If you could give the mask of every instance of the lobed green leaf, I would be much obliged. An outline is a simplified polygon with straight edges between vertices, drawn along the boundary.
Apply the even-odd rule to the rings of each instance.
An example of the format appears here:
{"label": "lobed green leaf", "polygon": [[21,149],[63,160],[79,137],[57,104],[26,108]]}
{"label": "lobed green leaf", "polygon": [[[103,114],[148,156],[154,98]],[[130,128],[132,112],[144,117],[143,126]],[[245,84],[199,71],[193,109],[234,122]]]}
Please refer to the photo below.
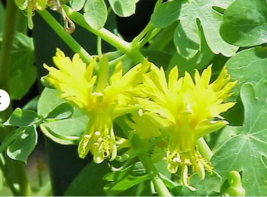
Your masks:
{"label": "lobed green leaf", "polygon": [[258,88],[267,80],[267,74],[266,76],[267,68],[267,48],[265,47],[258,47],[249,49],[240,52],[231,58],[227,61],[226,65],[228,73],[230,74],[231,78],[234,82],[236,79],[238,82],[234,89],[235,95],[234,93],[233,98],[237,98],[239,94],[241,86],[245,83],[248,82],[255,86],[254,87],[256,92],[256,93],[262,90]]}
{"label": "lobed green leaf", "polygon": [[227,8],[224,14],[223,22],[221,27],[220,32],[224,40],[229,43],[237,46],[241,46],[245,47],[258,45],[262,44],[267,43],[267,36],[266,38],[267,30],[267,6],[266,1],[262,0],[236,0]]}
{"label": "lobed green leaf", "polygon": [[196,55],[192,58],[189,59],[187,58],[182,57],[179,53],[175,53],[172,57],[169,63],[167,72],[169,72],[174,66],[178,66],[179,72],[180,75],[184,75],[185,71],[186,71],[192,74],[195,72],[195,69],[200,70],[208,66],[214,57],[215,56],[208,46],[204,36],[203,31],[201,31],[201,45],[199,50]]}
{"label": "lobed green leaf", "polygon": [[190,185],[195,187],[196,189],[196,191],[191,191],[188,187],[184,186],[177,186],[172,189],[172,194],[173,192],[174,196],[217,196],[218,194],[218,189],[221,182],[222,181],[220,175],[219,175],[215,172],[214,172],[211,174],[206,173],[206,175],[205,179],[201,180],[199,176],[196,174],[192,175],[192,176],[190,179]]}
{"label": "lobed green leaf", "polygon": [[174,41],[178,52],[182,57],[187,58],[191,58],[195,56],[198,52],[201,46],[200,31],[198,23],[199,22],[203,28],[204,34],[207,41],[208,45],[213,53],[218,54],[220,53],[228,57],[234,55],[238,48],[227,43],[223,40],[219,33],[219,29],[222,22],[223,17],[221,13],[215,10],[214,7],[218,7],[224,9],[234,0],[221,1],[217,0],[196,0],[192,1],[182,0],[180,1],[169,1],[160,5],[152,15],[152,22],[155,27],[162,28],[166,27],[173,23],[174,21],[179,20],[180,22],[177,27],[174,36]]}
{"label": "lobed green leaf", "polygon": [[[214,167],[215,171],[219,173],[222,177],[225,180],[229,172],[234,170],[240,172],[242,175],[242,184],[246,191],[246,195],[251,196],[267,196],[267,190],[263,189],[266,185],[267,167],[263,158],[267,158],[267,126],[266,122],[267,112],[267,102],[266,104],[267,92],[266,84],[265,82],[255,86],[249,83],[246,83],[241,86],[241,91],[240,95],[245,109],[245,118],[242,130],[242,132],[226,141],[213,156],[211,161]],[[255,89],[262,90],[256,92]]]}

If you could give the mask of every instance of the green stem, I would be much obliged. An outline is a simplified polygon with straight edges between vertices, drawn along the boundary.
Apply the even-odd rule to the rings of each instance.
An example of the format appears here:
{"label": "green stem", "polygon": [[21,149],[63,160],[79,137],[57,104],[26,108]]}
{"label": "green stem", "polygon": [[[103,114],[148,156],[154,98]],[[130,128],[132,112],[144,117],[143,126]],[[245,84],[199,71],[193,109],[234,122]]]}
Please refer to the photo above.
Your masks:
{"label": "green stem", "polygon": [[2,159],[0,159],[0,168],[5,178],[5,180],[9,188],[13,194],[13,195],[18,196],[20,195],[19,191],[17,191],[17,190],[14,186],[13,182],[12,181],[7,173],[6,168],[5,170],[5,165],[3,163]]}
{"label": "green stem", "polygon": [[[17,12],[18,10],[15,4],[14,0],[9,0],[7,1],[5,21],[3,36],[2,48],[0,54],[0,89],[5,89],[8,93],[8,81],[9,65],[10,55],[14,38],[16,23]],[[11,160],[6,154],[4,156],[6,163],[6,167],[7,171],[3,174],[6,174],[6,178],[11,180],[19,185],[19,195],[24,196],[31,195],[31,189],[28,182],[26,173],[25,166],[22,162]],[[6,136],[11,132],[13,128],[0,128],[0,134],[1,142],[3,142]],[[0,113],[0,118],[5,121],[12,113],[12,105],[10,105],[8,109]],[[16,195],[16,193],[13,194]]]}
{"label": "green stem", "polygon": [[50,181],[46,183],[40,190],[36,195],[37,196],[51,196],[52,192],[51,183]]}
{"label": "green stem", "polygon": [[75,53],[79,53],[82,59],[88,64],[92,61],[92,59],[91,55],[87,53],[85,49],[71,36],[67,33],[66,33],[64,29],[54,18],[47,10],[43,10],[45,11],[38,11],[39,14],[58,35]]}
{"label": "green stem", "polygon": [[246,191],[245,190],[242,185],[242,182],[241,177],[238,171],[231,171],[228,173],[227,180],[228,178],[229,187],[223,192],[222,196],[245,196]]}
{"label": "green stem", "polygon": [[17,161],[12,161],[15,162],[16,162],[16,164],[12,170],[12,174],[13,172],[16,177],[19,185],[20,190],[20,196],[32,196],[32,193],[30,185],[28,181],[27,174],[25,168],[25,164],[21,162]]}
{"label": "green stem", "polygon": [[18,10],[17,17],[16,27],[16,31],[24,34],[27,34],[28,26],[27,17],[25,17],[22,10]]}
{"label": "green stem", "polygon": [[125,55],[123,55],[109,62],[109,67],[111,68],[115,67],[118,63],[124,60],[127,56]]}
{"label": "green stem", "polygon": [[79,12],[72,11],[72,9],[65,5],[63,7],[65,11],[69,18],[82,27],[91,32],[97,36],[102,38],[104,40],[115,47],[119,50],[126,54],[126,55],[136,63],[138,63],[144,60],[145,59],[141,52],[139,51],[137,47],[133,46],[132,44],[125,41],[111,32],[104,28],[98,29],[99,30],[94,29],[87,24],[82,14],[78,13]]}
{"label": "green stem", "polygon": [[[142,162],[147,173],[150,177],[156,189],[159,196],[172,196],[167,188],[163,182],[156,168],[151,160],[149,156],[146,152],[143,151],[139,153],[138,152],[138,156],[141,162]],[[134,149],[137,149],[144,146],[144,144],[143,143],[138,135],[133,135],[133,136],[131,139],[131,143]]]}
{"label": "green stem", "polygon": [[158,0],[155,6],[154,11],[157,9],[160,4],[162,4],[163,0]]}
{"label": "green stem", "polygon": [[213,155],[213,153],[210,149],[206,142],[203,138],[201,138],[197,140],[197,143],[198,149],[202,156],[209,161]]}
{"label": "green stem", "polygon": [[108,60],[107,56],[102,56],[104,57],[100,59],[99,66],[99,74],[97,80],[98,78],[98,80],[96,88],[96,92],[101,92],[106,88],[108,80],[109,71],[109,67]]}
{"label": "green stem", "polygon": [[7,6],[5,20],[5,24],[4,28],[3,37],[2,47],[0,55],[0,88],[4,87],[2,86],[7,86],[7,82],[9,70],[9,64],[10,54],[14,37],[15,31],[16,22],[17,8],[13,0],[9,0],[8,2],[7,0]]}
{"label": "green stem", "polygon": [[133,39],[132,43],[135,44],[139,45],[138,44],[138,42],[140,42],[143,37],[150,31],[151,31],[151,30],[153,27],[151,22],[149,22],[145,28],[144,30],[143,28],[143,31]]}
{"label": "green stem", "polygon": [[[159,196],[172,196],[171,194],[162,180],[157,169],[154,165],[147,152],[143,151],[136,151],[138,152],[137,154],[144,167],[145,168],[147,173],[152,181],[156,189]],[[135,134],[130,138],[130,142],[133,148],[137,150],[140,150],[140,147],[144,147],[145,145],[137,134]],[[118,118],[116,122],[121,128],[124,132],[125,134],[128,138],[129,140],[129,134],[126,132],[130,129],[123,119]]]}
{"label": "green stem", "polygon": [[161,30],[162,29],[156,28],[152,31],[150,38],[149,39],[149,40],[153,39]]}
{"label": "green stem", "polygon": [[43,187],[43,173],[39,171],[38,174],[38,178],[39,186],[42,187]]}
{"label": "green stem", "polygon": [[97,37],[97,52],[100,59],[102,58],[102,45],[101,38],[99,37]]}
{"label": "green stem", "polygon": [[172,41],[174,32],[177,26],[177,23],[173,23],[173,24],[166,28],[161,30],[160,32],[150,44],[148,48],[152,50],[159,50],[159,51],[163,50],[170,41]]}
{"label": "green stem", "polygon": [[[160,29],[154,28],[150,20],[149,22],[141,33],[134,38],[132,42],[133,46],[135,46],[140,49],[142,47],[158,33],[159,33]],[[158,7],[163,1],[164,0],[162,0],[158,0],[154,8],[154,12]]]}
{"label": "green stem", "polygon": [[152,30],[150,30],[143,39],[139,42],[138,47],[140,48],[144,46],[150,39],[152,34]]}

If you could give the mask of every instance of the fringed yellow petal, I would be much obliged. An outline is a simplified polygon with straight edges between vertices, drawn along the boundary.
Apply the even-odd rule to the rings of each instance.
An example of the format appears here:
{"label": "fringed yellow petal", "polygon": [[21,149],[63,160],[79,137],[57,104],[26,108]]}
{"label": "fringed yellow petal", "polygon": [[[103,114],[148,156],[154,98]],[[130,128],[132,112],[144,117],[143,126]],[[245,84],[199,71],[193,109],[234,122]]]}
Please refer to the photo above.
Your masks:
{"label": "fringed yellow petal", "polygon": [[179,74],[178,71],[178,67],[176,66],[172,68],[169,74],[168,84],[168,88],[171,90],[173,90],[175,87],[177,83]]}
{"label": "fringed yellow petal", "polygon": [[211,66],[208,67],[208,68],[204,70],[201,76],[201,79],[203,88],[207,88],[210,82],[211,74]]}
{"label": "fringed yellow petal", "polygon": [[76,71],[72,74],[76,75],[83,76],[86,71],[86,64],[81,60],[83,59],[81,59],[79,54],[75,54],[73,57],[72,62],[72,68],[73,68],[75,64],[75,69],[72,70]]}
{"label": "fringed yellow petal", "polygon": [[230,78],[230,77],[227,72],[226,67],[223,67],[223,68],[219,76],[211,85],[212,89],[215,91],[219,91],[229,82]]}
{"label": "fringed yellow petal", "polygon": [[161,67],[161,69],[157,67],[153,64],[152,63],[150,69],[151,71],[146,75],[148,76],[152,79],[155,85],[161,92],[165,92],[166,89],[167,91],[167,83],[165,73],[163,69]]}
{"label": "fringed yellow petal", "polygon": [[[88,80],[92,79],[93,75],[94,67],[96,64],[96,58],[94,58],[91,63],[87,66],[86,71],[84,75],[85,79],[89,79]],[[95,78],[97,78],[96,75]]]}
{"label": "fringed yellow petal", "polygon": [[114,71],[110,78],[110,83],[111,85],[120,81],[122,77],[122,71],[123,73],[122,66],[122,62],[119,62],[116,66]]}
{"label": "fringed yellow petal", "polygon": [[95,78],[87,78],[86,73],[86,65],[82,61],[79,55],[75,55],[72,60],[64,55],[64,53],[58,49],[57,50],[56,55],[53,59],[55,64],[59,70],[55,68],[44,65],[44,67],[50,72],[47,76],[43,78],[44,81],[51,84],[54,87],[62,92],[61,97],[64,98],[82,110],[86,112],[89,107],[88,103],[91,99],[91,95],[95,81]]}
{"label": "fringed yellow petal", "polygon": [[57,49],[56,56],[53,57],[53,61],[58,69],[59,69],[63,72],[67,72],[65,73],[71,74],[71,71],[73,71],[72,64],[72,62],[70,58],[69,57],[65,57],[64,53],[59,49]]}
{"label": "fringed yellow petal", "polygon": [[188,89],[190,89],[194,87],[195,85],[189,73],[187,72],[185,72],[185,75],[183,79],[183,86],[185,90]]}
{"label": "fringed yellow petal", "polygon": [[[147,70],[150,64],[145,61],[135,66],[129,70],[126,74],[122,76],[120,80],[115,83],[109,84],[111,85],[106,88],[105,93],[106,97],[110,99],[107,100],[111,103],[113,98],[117,99],[118,97],[121,103],[123,103],[121,99],[125,96],[127,97],[127,100],[132,102],[133,98],[133,96],[139,96],[141,93],[140,89],[139,84],[141,84],[143,77],[143,75]],[[119,96],[119,97],[116,95],[125,95],[123,96]]]}
{"label": "fringed yellow petal", "polygon": [[201,81],[201,77],[198,70],[195,70],[195,74],[194,78],[196,86],[196,87],[200,88],[199,85],[200,87]]}

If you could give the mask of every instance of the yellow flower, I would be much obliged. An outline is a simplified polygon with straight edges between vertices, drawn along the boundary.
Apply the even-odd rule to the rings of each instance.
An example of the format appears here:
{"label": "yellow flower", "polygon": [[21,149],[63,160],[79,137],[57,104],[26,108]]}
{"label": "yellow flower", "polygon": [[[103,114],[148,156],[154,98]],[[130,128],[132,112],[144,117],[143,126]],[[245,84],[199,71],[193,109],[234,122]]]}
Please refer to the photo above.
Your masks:
{"label": "yellow flower", "polygon": [[34,15],[34,11],[37,10],[43,10],[45,9],[47,4],[47,0],[15,0],[15,2],[19,7],[22,10],[26,10],[26,12],[28,19],[28,25],[31,30],[33,28],[33,24],[32,17]]}
{"label": "yellow flower", "polygon": [[226,111],[234,105],[234,103],[225,103],[225,100],[231,95],[230,90],[235,86],[236,82],[229,82],[230,78],[225,67],[216,81],[210,84],[211,72],[211,66],[204,70],[201,77],[198,71],[195,71],[194,81],[188,73],[185,73],[185,76],[178,79],[178,68],[174,67],[170,73],[167,81],[163,68],[158,69],[155,65],[151,65],[150,73],[144,74],[143,91],[149,99],[139,98],[138,101],[144,108],[148,112],[153,113],[152,119],[161,129],[162,133],[167,136],[167,142],[165,147],[168,169],[171,173],[175,173],[179,170],[181,178],[183,184],[189,187],[187,181],[189,170],[196,171],[203,179],[205,175],[205,169],[211,172],[211,166],[202,156],[199,152],[196,143],[198,139],[210,133],[219,129],[228,123],[219,115]]}
{"label": "yellow flower", "polygon": [[49,72],[48,76],[44,77],[44,82],[49,84],[62,92],[60,96],[68,101],[87,114],[90,120],[89,121],[85,132],[80,141],[78,150],[80,158],[84,158],[90,151],[94,156],[94,160],[97,164],[101,162],[106,158],[110,156],[111,160],[115,158],[117,153],[116,141],[113,129],[113,119],[121,115],[137,110],[139,106],[135,105],[135,97],[140,91],[138,85],[142,80],[142,75],[149,67],[149,62],[144,62],[134,67],[124,75],[122,73],[122,64],[120,63],[117,65],[113,73],[108,80],[109,70],[107,58],[105,56],[100,60],[99,67],[99,76],[93,75],[94,66],[96,65],[96,59],[93,60],[87,68],[86,65],[80,58],[78,54],[75,54],[72,60],[65,56],[63,52],[58,49],[56,55],[53,60],[58,69],[44,65],[44,66]]}

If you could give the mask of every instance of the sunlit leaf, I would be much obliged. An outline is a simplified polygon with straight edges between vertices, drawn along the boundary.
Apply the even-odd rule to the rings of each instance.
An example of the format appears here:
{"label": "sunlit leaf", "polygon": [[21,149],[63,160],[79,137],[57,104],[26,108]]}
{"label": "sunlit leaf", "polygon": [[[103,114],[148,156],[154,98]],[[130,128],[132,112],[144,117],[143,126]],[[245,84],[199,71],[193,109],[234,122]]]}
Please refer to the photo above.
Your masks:
{"label": "sunlit leaf", "polygon": [[70,0],[70,5],[73,10],[78,11],[82,9],[84,5],[86,0]]}
{"label": "sunlit leaf", "polygon": [[158,8],[152,15],[152,23],[157,27],[162,28],[166,27],[171,24],[176,20],[180,20],[180,22],[176,29],[174,36],[174,40],[178,53],[185,58],[191,58],[196,55],[199,50],[201,46],[200,33],[198,22],[198,19],[203,28],[204,34],[208,44],[213,53],[217,54],[221,53],[225,56],[231,56],[235,54],[237,47],[231,45],[225,42],[222,38],[219,33],[219,29],[222,22],[223,17],[221,13],[215,10],[216,7],[223,9],[227,8],[233,0],[222,1],[216,0],[196,0],[192,1],[182,0],[177,1],[170,1],[162,4]]}
{"label": "sunlit leaf", "polygon": [[225,41],[234,45],[241,46],[253,46],[262,44],[267,42],[267,4],[265,0],[236,0],[227,8],[224,14],[223,23],[221,27],[221,31],[220,32]]}
{"label": "sunlit leaf", "polygon": [[104,0],[88,0],[85,5],[84,8],[84,17],[86,21],[91,27],[95,29],[99,29],[103,27],[107,19],[107,9]]}
{"label": "sunlit leaf", "polygon": [[267,194],[266,186],[267,168],[263,158],[267,158],[267,126],[266,122],[267,112],[267,102],[266,104],[267,93],[266,82],[254,88],[258,88],[262,91],[257,91],[256,95],[252,84],[246,83],[241,86],[241,97],[245,110],[245,118],[242,131],[240,134],[233,137],[223,144],[220,149],[216,152],[212,158],[212,162],[215,171],[219,173],[225,181],[228,172],[234,170],[242,173],[242,184],[246,191],[246,196],[266,196]]}
{"label": "sunlit leaf", "polygon": [[203,34],[203,31],[201,31],[201,45],[199,50],[196,55],[192,58],[188,59],[181,56],[180,54],[176,53],[173,55],[171,60],[168,66],[168,71],[170,71],[174,66],[178,66],[179,72],[182,75],[184,75],[185,71],[186,71],[193,74],[195,72],[195,68],[196,69],[200,70],[208,66],[211,61],[214,57],[215,56],[212,52],[207,44],[207,43]]}
{"label": "sunlit leaf", "polygon": [[118,16],[125,17],[129,16],[133,14],[134,14],[136,8],[135,1],[136,0],[108,0],[113,10]]}
{"label": "sunlit leaf", "polygon": [[193,191],[188,188],[189,187],[181,186],[177,186],[172,189],[172,193],[176,196],[215,196],[216,193],[213,192],[218,192],[218,186],[221,182],[221,178],[217,173],[213,172],[212,174],[208,174],[207,172],[205,179],[201,180],[199,176],[196,174],[193,175],[190,179],[190,185],[194,186],[196,189],[196,191]]}
{"label": "sunlit leaf", "polygon": [[233,98],[236,98],[239,94],[241,86],[245,83],[248,82],[255,86],[255,91],[262,91],[257,87],[266,81],[267,79],[267,48],[265,47],[256,47],[258,48],[253,48],[245,50],[242,51],[237,54],[231,58],[229,60],[226,64],[227,69],[230,75],[232,80],[237,80],[238,82],[234,89],[235,95],[234,93]]}

